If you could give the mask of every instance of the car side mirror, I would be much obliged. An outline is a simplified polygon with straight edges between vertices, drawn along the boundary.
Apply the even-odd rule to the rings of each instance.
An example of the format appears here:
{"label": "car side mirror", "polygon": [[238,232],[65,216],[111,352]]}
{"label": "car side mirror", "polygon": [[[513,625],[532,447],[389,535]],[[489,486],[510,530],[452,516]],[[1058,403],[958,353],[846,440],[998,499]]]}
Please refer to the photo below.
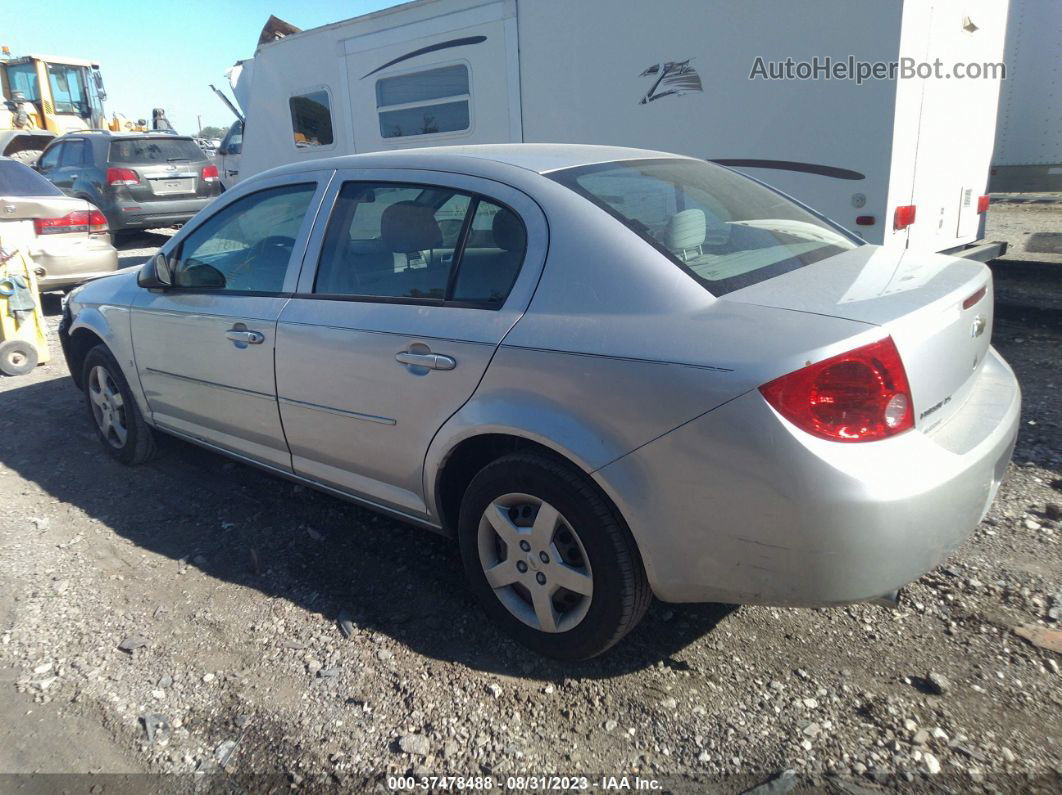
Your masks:
{"label": "car side mirror", "polygon": [[164,254],[158,253],[146,262],[139,272],[137,278],[137,282],[140,287],[147,289],[163,289],[172,286],[172,270],[169,262]]}
{"label": "car side mirror", "polygon": [[223,144],[222,146],[217,147],[215,151],[216,155],[224,155],[228,154],[227,148]]}

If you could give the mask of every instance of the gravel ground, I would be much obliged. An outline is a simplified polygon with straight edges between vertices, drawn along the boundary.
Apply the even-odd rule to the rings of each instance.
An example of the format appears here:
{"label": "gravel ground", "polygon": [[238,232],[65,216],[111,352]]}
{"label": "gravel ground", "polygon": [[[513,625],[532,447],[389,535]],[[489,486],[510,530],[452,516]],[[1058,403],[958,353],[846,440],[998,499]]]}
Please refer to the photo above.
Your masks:
{"label": "gravel ground", "polygon": [[[586,664],[563,665],[534,657],[495,632],[466,593],[456,552],[446,540],[170,439],[150,466],[129,470],[104,456],[54,339],[59,303],[49,300],[54,360],[28,376],[0,382],[0,773],[194,773],[151,780],[151,787],[275,790],[388,789],[388,774],[482,776],[504,785],[508,776],[585,775],[596,790],[603,775],[651,778],[672,792],[740,791],[771,780],[771,792],[800,789],[856,793],[896,788],[931,791],[1058,791],[1062,781],[1062,658],[1015,633],[1036,627],[1039,643],[1059,642],[1062,613],[1062,371],[1062,327],[1050,306],[1022,312],[1003,281],[994,342],[1018,373],[1024,392],[1023,427],[1010,471],[988,516],[958,555],[905,590],[898,611],[866,605],[816,610],[654,605],[643,624],[610,654]],[[122,264],[140,262],[161,239],[149,234],[126,244]],[[1046,279],[1037,291],[1059,307],[1062,282]],[[110,778],[108,793],[143,779]]]}

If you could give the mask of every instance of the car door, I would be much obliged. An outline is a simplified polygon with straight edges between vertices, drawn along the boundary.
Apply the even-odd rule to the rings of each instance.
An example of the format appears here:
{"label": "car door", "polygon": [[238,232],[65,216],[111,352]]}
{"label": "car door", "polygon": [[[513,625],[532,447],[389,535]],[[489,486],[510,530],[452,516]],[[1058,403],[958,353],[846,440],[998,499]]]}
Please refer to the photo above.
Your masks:
{"label": "car door", "polygon": [[546,254],[546,220],[533,200],[511,187],[472,177],[406,170],[339,171],[322,206],[331,208],[329,220],[316,226],[296,295],[283,309],[277,329],[276,365],[278,397],[295,473],[419,518],[431,516],[424,498],[423,465],[428,444],[442,424],[473,394],[500,342],[527,307]]}
{"label": "car door", "polygon": [[219,171],[219,176],[223,186],[227,189],[232,188],[239,179],[239,166],[242,149],[242,142],[244,125],[243,121],[237,121],[231,126],[218,148],[215,158]]}
{"label": "car door", "polygon": [[277,408],[273,361],[277,317],[296,285],[306,239],[329,172],[317,172],[313,175],[261,181],[255,187],[219,204],[182,237],[170,255],[174,287],[165,290],[144,290],[131,312],[132,335],[137,369],[154,421],[161,427],[290,472],[290,459]]}
{"label": "car door", "polygon": [[69,138],[63,142],[62,149],[59,158],[57,167],[49,174],[50,181],[66,193],[72,195],[74,183],[78,176],[85,160],[87,142],[82,138]]}

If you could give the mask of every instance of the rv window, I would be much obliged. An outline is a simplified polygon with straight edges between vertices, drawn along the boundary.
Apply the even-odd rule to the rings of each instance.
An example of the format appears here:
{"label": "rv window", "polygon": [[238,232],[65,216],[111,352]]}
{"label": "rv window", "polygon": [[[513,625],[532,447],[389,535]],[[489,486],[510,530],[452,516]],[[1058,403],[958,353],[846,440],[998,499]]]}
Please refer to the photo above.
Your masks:
{"label": "rv window", "polygon": [[331,145],[334,140],[329,98],[326,91],[316,91],[311,93],[291,97],[289,101],[295,147],[302,148]]}
{"label": "rv window", "polygon": [[470,128],[469,85],[469,71],[465,64],[457,64],[409,74],[383,78],[376,83],[376,93],[381,137],[389,138],[462,131]]}

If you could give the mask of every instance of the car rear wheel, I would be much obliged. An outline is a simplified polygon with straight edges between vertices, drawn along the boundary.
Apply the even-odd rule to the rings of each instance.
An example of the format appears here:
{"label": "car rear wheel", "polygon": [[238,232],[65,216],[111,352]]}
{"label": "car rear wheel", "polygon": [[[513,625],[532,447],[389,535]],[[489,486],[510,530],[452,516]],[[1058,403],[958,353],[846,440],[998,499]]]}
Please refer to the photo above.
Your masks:
{"label": "car rear wheel", "polygon": [[144,420],[120,367],[105,346],[99,345],[89,351],[85,359],[82,382],[89,411],[105,449],[116,459],[127,465],[141,464],[151,458],[155,451],[153,432]]}
{"label": "car rear wheel", "polygon": [[586,476],[567,463],[537,454],[512,454],[490,464],[475,476],[463,497],[459,523],[459,538],[463,563],[472,589],[488,614],[517,641],[543,655],[569,660],[586,659],[605,651],[633,629],[646,611],[652,595],[633,538],[610,504]]}

